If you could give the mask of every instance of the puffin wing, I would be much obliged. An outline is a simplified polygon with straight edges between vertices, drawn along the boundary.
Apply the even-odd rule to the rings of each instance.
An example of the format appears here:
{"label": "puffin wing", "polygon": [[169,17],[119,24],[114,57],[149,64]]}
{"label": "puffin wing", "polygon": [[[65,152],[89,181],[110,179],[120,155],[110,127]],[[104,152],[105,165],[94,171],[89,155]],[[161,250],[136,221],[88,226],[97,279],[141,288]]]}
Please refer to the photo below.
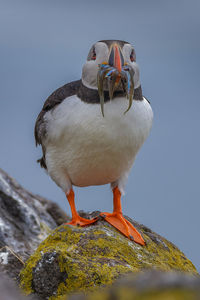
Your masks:
{"label": "puffin wing", "polygon": [[43,106],[43,107],[36,120],[34,132],[36,145],[41,145],[42,147],[43,154],[42,158],[36,161],[40,163],[41,167],[45,168],[46,170],[45,155],[45,148],[43,144],[43,141],[46,135],[46,125],[44,117],[46,113],[47,112],[54,108],[58,105],[65,99],[76,94],[77,94],[81,84],[81,80],[78,80],[64,85],[56,90],[48,97]]}

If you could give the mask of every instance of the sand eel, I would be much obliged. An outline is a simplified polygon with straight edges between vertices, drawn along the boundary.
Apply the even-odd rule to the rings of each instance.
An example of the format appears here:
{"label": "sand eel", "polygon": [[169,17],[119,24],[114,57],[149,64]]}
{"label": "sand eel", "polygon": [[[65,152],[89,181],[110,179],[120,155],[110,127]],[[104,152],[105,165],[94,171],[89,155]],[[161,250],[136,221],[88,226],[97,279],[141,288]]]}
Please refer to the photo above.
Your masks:
{"label": "sand eel", "polygon": [[36,121],[35,128],[35,134],[36,144],[42,145],[43,156],[39,161],[41,165],[55,182],[65,193],[71,207],[72,221],[66,224],[84,226],[94,223],[97,219],[85,219],[79,216],[75,206],[73,186],[82,187],[86,186],[110,184],[113,191],[113,198],[114,206],[113,213],[101,213],[102,217],[127,237],[144,246],[145,242],[139,232],[122,216],[121,197],[124,192],[125,184],[137,153],[149,134],[152,125],[153,113],[149,101],[142,96],[142,92],[139,75],[139,70],[136,60],[134,47],[127,42],[115,40],[102,40],[93,45],[88,55],[87,60],[83,67],[81,80],[71,82],[56,90],[46,101]]}

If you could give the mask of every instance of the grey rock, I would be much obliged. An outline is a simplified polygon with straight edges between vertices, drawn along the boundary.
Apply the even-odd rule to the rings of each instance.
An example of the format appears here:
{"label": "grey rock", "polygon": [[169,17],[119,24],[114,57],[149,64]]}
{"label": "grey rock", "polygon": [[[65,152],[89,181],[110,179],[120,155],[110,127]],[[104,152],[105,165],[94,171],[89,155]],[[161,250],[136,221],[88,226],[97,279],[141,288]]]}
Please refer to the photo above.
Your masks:
{"label": "grey rock", "polygon": [[[166,272],[155,270],[146,271],[148,270],[134,274],[130,274],[126,275],[115,281],[113,285],[104,289],[100,289],[95,293],[92,294],[92,299],[105,300],[103,299],[112,300],[136,300],[141,299],[145,300],[154,299],[165,299],[178,300],[182,299],[189,300],[200,300],[200,280],[199,276],[190,275],[185,273],[179,272],[172,272],[170,271]],[[71,300],[91,300],[91,294],[80,293],[76,293],[65,298]]]}
{"label": "grey rock", "polygon": [[139,272],[138,274],[123,276],[125,277],[121,278],[114,283],[113,287],[131,287],[140,291],[154,290],[165,289],[172,289],[178,288],[195,289],[200,291],[200,277],[196,275],[193,275],[180,272],[173,272],[171,271],[165,272],[158,270],[147,270],[144,272]]}
{"label": "grey rock", "polygon": [[42,259],[36,266],[33,273],[33,280],[32,284],[33,288],[40,299],[47,299],[51,296],[57,294],[53,292],[56,291],[60,283],[60,282],[64,282],[67,278],[67,276],[65,272],[60,272],[60,270],[58,260],[58,253],[54,252],[50,253],[45,253]]}
{"label": "grey rock", "polygon": [[31,193],[25,189],[20,185],[4,171],[0,169],[0,270],[8,274],[12,278],[16,279],[19,272],[27,258],[31,255],[40,243],[48,236],[52,229],[53,229],[64,222],[69,219],[65,213],[54,203],[39,196]]}
{"label": "grey rock", "polygon": [[18,277],[19,272],[24,265],[24,263],[20,256],[13,252],[12,249],[7,246],[1,248],[0,255],[0,272],[8,274],[10,278],[17,279]]}
{"label": "grey rock", "polygon": [[38,299],[34,296],[26,296],[28,297],[23,296],[21,292],[13,281],[4,274],[0,273],[0,299],[3,300],[36,300]]}

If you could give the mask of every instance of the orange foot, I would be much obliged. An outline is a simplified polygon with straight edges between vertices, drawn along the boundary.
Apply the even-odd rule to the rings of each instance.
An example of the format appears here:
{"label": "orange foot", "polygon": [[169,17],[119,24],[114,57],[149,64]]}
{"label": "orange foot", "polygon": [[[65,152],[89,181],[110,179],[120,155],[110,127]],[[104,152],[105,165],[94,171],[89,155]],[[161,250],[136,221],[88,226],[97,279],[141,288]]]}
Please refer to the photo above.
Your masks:
{"label": "orange foot", "polygon": [[83,218],[78,215],[77,216],[77,217],[73,219],[71,219],[73,220],[67,223],[64,223],[64,225],[82,226],[80,227],[82,227],[90,225],[96,222],[98,218],[91,219],[91,220]]}
{"label": "orange foot", "polygon": [[131,240],[141,245],[145,245],[145,241],[143,239],[141,235],[131,223],[123,217],[122,213],[121,202],[121,193],[118,187],[116,186],[113,190],[113,205],[114,205],[113,209],[113,213],[102,213],[100,214],[105,220],[116,228],[123,234]]}
{"label": "orange foot", "polygon": [[131,223],[123,217],[122,213],[115,213],[117,212],[109,213],[105,212],[100,214],[105,220],[117,229],[124,235],[130,239],[131,240],[141,245],[145,245],[145,242],[141,235]]}
{"label": "orange foot", "polygon": [[63,224],[66,225],[80,226],[82,227],[87,226],[97,221],[99,219],[97,218],[91,219],[91,220],[80,217],[76,209],[75,205],[74,192],[72,188],[66,195],[71,208],[72,215],[72,219],[71,222],[65,223]]}

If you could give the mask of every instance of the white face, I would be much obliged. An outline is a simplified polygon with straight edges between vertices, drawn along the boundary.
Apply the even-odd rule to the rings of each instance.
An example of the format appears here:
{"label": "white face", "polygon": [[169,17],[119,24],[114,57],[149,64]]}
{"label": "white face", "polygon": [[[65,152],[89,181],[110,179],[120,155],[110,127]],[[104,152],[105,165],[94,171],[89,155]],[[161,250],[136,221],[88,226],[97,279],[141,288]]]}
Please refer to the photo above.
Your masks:
{"label": "white face", "polygon": [[[101,64],[104,62],[108,63],[111,50],[111,46],[110,48],[106,43],[102,42],[97,42],[97,43],[93,45],[89,52],[87,60],[83,67],[82,72],[82,81],[85,86],[92,89],[97,89],[97,74],[99,70],[99,64]],[[134,71],[134,88],[138,88],[140,86],[139,73],[139,68],[136,62],[134,61],[136,60],[135,51],[132,45],[128,43],[125,43],[122,47],[119,45],[122,54],[124,59],[124,63],[129,65]],[[118,42],[112,41],[116,43]]]}

